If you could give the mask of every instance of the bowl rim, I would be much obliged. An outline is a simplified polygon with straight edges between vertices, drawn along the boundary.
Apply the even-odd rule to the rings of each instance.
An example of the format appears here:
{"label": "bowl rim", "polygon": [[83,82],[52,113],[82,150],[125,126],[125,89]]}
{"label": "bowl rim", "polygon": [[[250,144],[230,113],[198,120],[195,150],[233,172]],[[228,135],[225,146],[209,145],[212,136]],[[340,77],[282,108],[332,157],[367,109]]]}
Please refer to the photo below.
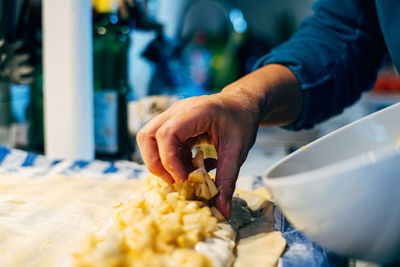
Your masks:
{"label": "bowl rim", "polygon": [[[373,119],[375,117],[394,109],[399,109],[400,113],[400,101],[397,103],[359,119],[331,132],[300,148],[294,152],[286,156],[271,166],[262,177],[267,186],[291,185],[302,184],[308,182],[314,181],[333,174],[336,176],[356,169],[365,167],[369,165],[374,164],[394,156],[400,156],[400,149],[396,146],[395,139],[394,142],[393,147],[384,147],[371,151],[355,155],[353,157],[317,168],[311,170],[284,176],[274,177],[269,177],[270,173],[285,162],[290,159],[301,153],[306,153],[308,147],[310,148],[314,146],[335,134],[362,122]],[[399,139],[400,137],[400,130],[399,132]]]}

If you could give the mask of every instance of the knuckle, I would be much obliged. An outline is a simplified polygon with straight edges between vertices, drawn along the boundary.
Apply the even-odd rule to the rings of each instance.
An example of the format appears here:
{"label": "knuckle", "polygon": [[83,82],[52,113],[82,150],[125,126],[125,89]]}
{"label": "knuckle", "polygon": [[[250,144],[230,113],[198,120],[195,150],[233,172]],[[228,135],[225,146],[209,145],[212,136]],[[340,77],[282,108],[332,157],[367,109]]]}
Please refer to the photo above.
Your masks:
{"label": "knuckle", "polygon": [[174,134],[173,128],[167,125],[165,125],[163,126],[157,130],[156,135],[156,139],[166,139]]}
{"label": "knuckle", "polygon": [[136,139],[137,143],[139,144],[143,143],[145,135],[143,129],[141,130],[139,130],[137,134]]}
{"label": "knuckle", "polygon": [[136,135],[136,142],[137,140],[139,144],[142,140],[143,141],[144,136],[143,129],[141,129],[141,131],[140,129]]}
{"label": "knuckle", "polygon": [[148,127],[143,127],[143,128],[139,130],[137,134],[136,139],[138,143],[138,144],[142,144],[145,140],[147,138],[151,136],[150,131],[146,128]]}

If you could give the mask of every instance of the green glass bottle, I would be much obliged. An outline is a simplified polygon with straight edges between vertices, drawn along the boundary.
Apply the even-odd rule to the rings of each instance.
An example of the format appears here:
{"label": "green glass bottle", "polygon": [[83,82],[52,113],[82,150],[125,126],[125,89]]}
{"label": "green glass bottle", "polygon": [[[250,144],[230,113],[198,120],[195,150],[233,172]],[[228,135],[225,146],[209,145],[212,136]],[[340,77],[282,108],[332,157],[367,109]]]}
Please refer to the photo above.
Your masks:
{"label": "green glass bottle", "polygon": [[130,149],[127,126],[127,94],[129,90],[127,74],[127,64],[128,50],[130,42],[129,37],[129,28],[119,21],[117,13],[117,4],[113,1],[107,0],[93,1],[95,10],[94,19],[93,51],[94,55],[94,101],[95,141],[96,157],[104,159],[126,159],[130,157]]}
{"label": "green glass bottle", "polygon": [[44,152],[44,129],[43,106],[43,77],[42,64],[39,64],[36,70],[33,83],[31,84],[30,97],[30,104],[27,110],[27,117],[29,122],[28,139],[28,150],[33,152],[43,154]]}

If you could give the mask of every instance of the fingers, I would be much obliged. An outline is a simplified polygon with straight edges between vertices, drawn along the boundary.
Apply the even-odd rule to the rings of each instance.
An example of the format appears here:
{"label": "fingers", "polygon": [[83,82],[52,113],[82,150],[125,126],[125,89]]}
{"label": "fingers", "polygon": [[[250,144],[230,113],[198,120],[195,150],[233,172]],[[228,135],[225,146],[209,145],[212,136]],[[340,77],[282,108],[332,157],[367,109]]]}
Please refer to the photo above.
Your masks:
{"label": "fingers", "polygon": [[172,176],[176,183],[183,183],[187,176],[187,171],[185,167],[180,160],[180,150],[179,152],[180,141],[177,136],[173,133],[174,129],[168,129],[168,127],[163,127],[157,131],[156,135],[157,143],[159,147],[159,152],[161,161],[164,167]]}
{"label": "fingers", "polygon": [[137,138],[139,144],[140,150],[143,160],[150,172],[157,176],[161,177],[166,182],[171,184],[174,183],[174,180],[167,170],[166,171],[160,159],[159,154],[157,143],[155,138],[151,137],[140,137],[141,132],[139,132]]}
{"label": "fingers", "polygon": [[218,159],[216,177],[216,184],[219,190],[219,192],[215,199],[215,203],[218,210],[226,217],[230,217],[231,213],[231,202],[233,193],[235,188],[236,182],[241,164],[243,163],[240,157],[241,153],[241,146],[239,142],[235,142],[233,139],[232,142],[227,142],[225,145],[218,149]]}
{"label": "fingers", "polygon": [[[193,170],[191,150],[192,146],[196,144],[198,135],[203,135],[203,142],[210,143],[209,138],[202,134],[207,133],[210,126],[208,118],[204,113],[209,111],[206,106],[201,104],[201,100],[197,99],[188,99],[178,103],[168,110],[150,121],[138,134],[137,139],[143,159],[149,170],[151,172],[164,178],[165,176],[171,183],[171,180],[180,183],[186,179],[189,172]],[[196,109],[195,104],[202,107]]]}
{"label": "fingers", "polygon": [[[212,143],[217,147],[218,161],[214,159],[207,159],[205,163],[207,170],[217,167],[216,182],[219,192],[215,199],[216,208],[226,217],[230,217],[231,211],[231,201],[239,170],[246,156],[246,152],[251,146],[250,140],[253,135],[253,127],[246,127],[253,122],[247,120],[248,116],[243,116],[239,113],[235,114],[221,112],[218,106],[213,106],[214,102],[206,97],[202,98],[189,99],[174,106],[148,123],[138,134],[138,142],[144,161],[151,172],[170,182],[180,183],[184,181],[192,167],[191,162],[191,149],[194,144],[201,143]],[[205,139],[199,141],[199,135]]]}
{"label": "fingers", "polygon": [[188,166],[183,163],[188,161],[187,156],[191,161],[191,154],[183,153],[184,151],[182,145],[187,140],[195,136],[201,135],[208,130],[209,125],[203,116],[188,116],[185,112],[175,115],[166,122],[157,130],[156,135],[157,143],[159,150],[160,159],[164,167],[171,175],[177,183],[182,183],[187,178],[188,172]]}
{"label": "fingers", "polygon": [[175,181],[172,177],[164,167],[161,161],[159,156],[159,152],[157,142],[155,137],[155,133],[162,123],[166,118],[166,114],[162,113],[149,122],[149,123],[138,132],[137,137],[137,142],[144,162],[151,173],[160,177],[168,183],[172,183]]}

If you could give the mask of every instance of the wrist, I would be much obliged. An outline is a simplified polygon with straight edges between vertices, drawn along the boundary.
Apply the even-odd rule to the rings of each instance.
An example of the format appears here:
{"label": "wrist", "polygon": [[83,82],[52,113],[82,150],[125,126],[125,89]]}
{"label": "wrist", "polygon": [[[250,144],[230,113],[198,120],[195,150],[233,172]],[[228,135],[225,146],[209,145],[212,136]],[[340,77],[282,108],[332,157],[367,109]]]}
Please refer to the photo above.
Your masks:
{"label": "wrist", "polygon": [[295,76],[288,67],[281,65],[274,64],[272,65],[267,65],[261,68],[260,71],[264,76],[265,81],[267,84],[265,90],[265,101],[266,101],[263,120],[261,121],[262,126],[285,126],[296,122],[301,116],[303,108],[303,93],[299,82]]}
{"label": "wrist", "polygon": [[223,99],[225,103],[230,103],[243,114],[248,114],[248,120],[255,121],[258,126],[263,119],[266,101],[265,100],[265,95],[261,93],[251,89],[247,84],[241,82],[237,84],[234,83],[227,86],[219,93],[219,97]]}
{"label": "wrist", "polygon": [[297,79],[291,71],[286,66],[275,64],[271,64],[263,67],[247,75],[235,82],[229,85],[222,90],[223,93],[231,93],[244,96],[249,99],[253,106],[257,111],[259,122],[264,126],[283,126],[288,125],[298,120],[302,112],[303,104],[303,97],[300,85]]}

